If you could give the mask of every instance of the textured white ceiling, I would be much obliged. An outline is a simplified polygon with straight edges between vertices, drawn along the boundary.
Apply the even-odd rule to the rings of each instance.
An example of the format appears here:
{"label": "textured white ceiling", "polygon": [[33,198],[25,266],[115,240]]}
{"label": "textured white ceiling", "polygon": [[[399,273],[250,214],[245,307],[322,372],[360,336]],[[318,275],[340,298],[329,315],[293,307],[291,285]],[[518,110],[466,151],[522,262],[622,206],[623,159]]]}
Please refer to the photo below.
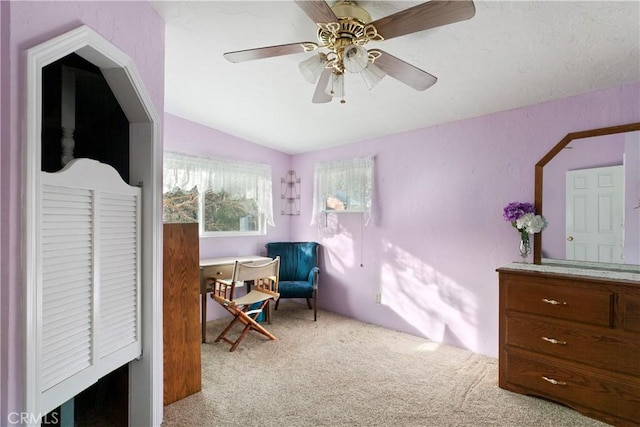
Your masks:
{"label": "textured white ceiling", "polygon": [[[291,154],[300,153],[511,109],[640,80],[640,2],[634,1],[475,1],[476,15],[469,20],[377,43],[368,43],[367,48],[377,47],[438,77],[438,83],[423,92],[419,92],[387,76],[370,93],[358,75],[346,75],[346,103],[312,104],[311,100],[315,87],[304,80],[298,71],[298,63],[313,54],[303,53],[233,64],[223,58],[223,52],[304,41],[316,41],[316,26],[293,1],[161,1],[152,3],[166,22],[166,68],[165,111],[253,142]],[[374,20],[423,2],[419,1],[359,1],[359,5],[368,10]]]}

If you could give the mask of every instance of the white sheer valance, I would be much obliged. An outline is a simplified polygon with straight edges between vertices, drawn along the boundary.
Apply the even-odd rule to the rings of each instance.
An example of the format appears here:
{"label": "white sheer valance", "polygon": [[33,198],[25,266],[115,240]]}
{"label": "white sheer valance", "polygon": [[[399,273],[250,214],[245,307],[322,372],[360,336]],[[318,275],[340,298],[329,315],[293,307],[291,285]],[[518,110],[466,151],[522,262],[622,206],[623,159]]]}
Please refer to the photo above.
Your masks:
{"label": "white sheer valance", "polygon": [[368,157],[316,163],[314,171],[314,190],[312,223],[314,223],[317,217],[322,214],[330,211],[339,212],[363,212],[367,223],[371,215],[373,191],[374,163],[374,156]]}
{"label": "white sheer valance", "polygon": [[207,158],[172,152],[164,152],[164,170],[163,193],[179,188],[188,191],[196,187],[200,193],[210,190],[214,192],[224,191],[234,195],[238,195],[255,200],[261,213],[265,216],[266,223],[274,227],[273,213],[271,165],[247,162]]}

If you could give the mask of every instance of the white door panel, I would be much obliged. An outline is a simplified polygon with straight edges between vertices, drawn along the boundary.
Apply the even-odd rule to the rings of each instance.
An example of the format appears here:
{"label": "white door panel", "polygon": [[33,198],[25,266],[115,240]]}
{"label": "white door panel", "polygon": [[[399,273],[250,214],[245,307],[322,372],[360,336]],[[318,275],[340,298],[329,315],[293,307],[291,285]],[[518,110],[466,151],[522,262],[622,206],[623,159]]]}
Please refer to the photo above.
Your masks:
{"label": "white door panel", "polygon": [[624,229],[623,205],[624,193],[624,170],[623,166],[606,167],[568,171],[566,175],[566,258],[573,260],[622,263],[623,259]]}

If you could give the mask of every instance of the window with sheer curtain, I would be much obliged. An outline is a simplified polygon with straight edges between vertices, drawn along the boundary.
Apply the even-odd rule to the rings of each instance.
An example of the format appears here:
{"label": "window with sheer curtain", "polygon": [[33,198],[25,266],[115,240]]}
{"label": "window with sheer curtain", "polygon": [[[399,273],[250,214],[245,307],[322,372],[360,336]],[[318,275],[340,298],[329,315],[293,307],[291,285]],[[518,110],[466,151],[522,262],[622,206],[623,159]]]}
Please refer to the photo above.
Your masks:
{"label": "window with sheer curtain", "polygon": [[271,165],[194,156],[173,152],[164,152],[163,189],[163,222],[199,222],[201,236],[240,235],[257,235],[266,233],[266,224],[273,226],[272,189]]}
{"label": "window with sheer curtain", "polygon": [[371,214],[373,190],[374,158],[370,157],[315,163],[314,176],[313,220],[323,214],[330,212],[350,212],[363,213],[367,222]]}

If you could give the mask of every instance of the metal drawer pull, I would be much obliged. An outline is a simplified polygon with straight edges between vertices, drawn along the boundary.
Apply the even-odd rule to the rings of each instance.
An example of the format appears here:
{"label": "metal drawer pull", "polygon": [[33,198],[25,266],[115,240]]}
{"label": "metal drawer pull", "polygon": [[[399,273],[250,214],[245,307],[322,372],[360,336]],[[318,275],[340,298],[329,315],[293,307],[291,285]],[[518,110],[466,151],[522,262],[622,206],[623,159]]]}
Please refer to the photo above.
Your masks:
{"label": "metal drawer pull", "polygon": [[555,385],[567,385],[567,383],[563,381],[559,381],[555,379],[546,377],[547,376],[542,376],[543,379],[548,382]]}
{"label": "metal drawer pull", "polygon": [[559,340],[552,338],[544,337],[543,335],[542,340],[543,340],[548,342],[554,344],[566,345],[568,343],[565,341]]}
{"label": "metal drawer pull", "polygon": [[566,302],[562,302],[552,299],[543,298],[542,301],[548,304],[555,305],[567,305],[567,303]]}

